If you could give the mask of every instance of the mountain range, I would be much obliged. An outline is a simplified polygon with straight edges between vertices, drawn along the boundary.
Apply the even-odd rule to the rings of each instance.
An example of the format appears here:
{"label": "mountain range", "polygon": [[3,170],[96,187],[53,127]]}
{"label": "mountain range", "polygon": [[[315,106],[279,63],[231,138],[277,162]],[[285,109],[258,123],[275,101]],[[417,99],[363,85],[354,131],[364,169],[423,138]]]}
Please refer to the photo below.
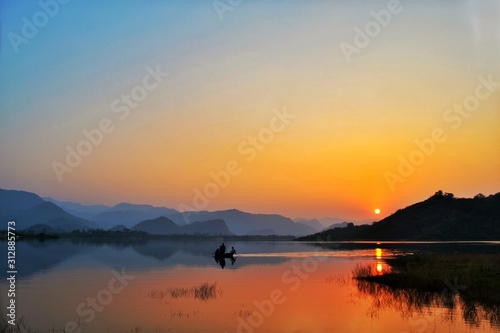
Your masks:
{"label": "mountain range", "polygon": [[[108,230],[121,230],[130,229],[162,234],[213,234],[230,235],[284,235],[301,236],[317,232],[325,228],[321,225],[317,225],[308,221],[301,223],[281,215],[275,214],[253,214],[234,209],[211,212],[207,211],[181,212],[171,208],[127,203],[121,203],[111,207],[103,205],[83,205],[78,203],[56,200],[52,198],[42,198],[34,193],[23,191],[0,189],[0,219],[4,222],[11,220],[16,221],[16,229],[50,233],[69,232],[76,230],[103,229]],[[169,220],[170,229],[165,225]]]}
{"label": "mountain range", "polygon": [[295,220],[276,214],[254,214],[234,209],[209,212],[205,211],[181,212],[171,208],[125,203],[121,203],[111,207],[103,205],[82,205],[77,203],[60,201],[50,198],[42,198],[34,193],[22,191],[0,189],[0,219],[4,227],[9,220],[16,220],[16,230],[24,230],[33,232],[58,233],[95,229],[110,230],[131,230],[163,235],[183,234],[230,235],[290,235],[306,241],[322,239],[334,241],[343,240],[500,240],[500,193],[486,197],[480,194],[472,198],[456,198],[450,193],[437,192],[429,198],[400,210],[380,221],[369,224],[359,225],[354,221],[331,218],[316,220],[299,219]]}
{"label": "mountain range", "polygon": [[168,218],[163,216],[155,219],[142,221],[134,226],[131,230],[138,231],[143,231],[151,234],[166,235],[194,234],[215,235],[232,235],[224,221],[219,219],[203,221],[197,221],[186,225],[180,226]]}

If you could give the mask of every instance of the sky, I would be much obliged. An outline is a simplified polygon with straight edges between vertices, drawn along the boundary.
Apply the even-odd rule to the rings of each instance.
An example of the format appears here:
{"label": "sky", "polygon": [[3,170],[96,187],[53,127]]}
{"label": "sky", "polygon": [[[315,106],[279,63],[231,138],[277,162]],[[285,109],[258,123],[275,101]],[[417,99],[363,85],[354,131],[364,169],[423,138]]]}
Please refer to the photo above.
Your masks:
{"label": "sky", "polygon": [[292,217],[322,218],[327,216],[372,221],[430,196],[439,189],[459,197],[494,194],[500,190],[500,4],[497,0],[286,1],[240,0],[190,1],[0,1],[0,188],[30,191],[60,200],[91,204],[144,203],[184,210],[215,210],[235,208],[256,213],[277,213]]}

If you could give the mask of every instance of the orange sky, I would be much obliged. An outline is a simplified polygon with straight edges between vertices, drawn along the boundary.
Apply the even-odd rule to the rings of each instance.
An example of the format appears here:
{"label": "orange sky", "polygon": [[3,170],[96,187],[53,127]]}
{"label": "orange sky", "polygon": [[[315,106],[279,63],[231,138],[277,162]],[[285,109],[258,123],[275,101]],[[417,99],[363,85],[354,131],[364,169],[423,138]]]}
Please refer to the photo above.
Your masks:
{"label": "orange sky", "polygon": [[[292,217],[317,217],[332,216],[355,219],[376,219],[373,210],[380,207],[383,216],[416,201],[423,200],[439,189],[461,196],[497,193],[500,185],[500,128],[499,3],[486,1],[477,4],[442,2],[438,4],[402,3],[401,11],[348,62],[339,45],[355,43],[356,29],[374,20],[372,13],[387,10],[387,2],[361,2],[351,5],[324,2],[313,4],[294,2],[285,8],[273,2],[246,3],[233,10],[222,21],[211,6],[176,3],[157,8],[123,5],[123,16],[118,18],[112,5],[101,5],[102,17],[95,17],[85,29],[74,17],[89,9],[85,4],[70,4],[27,44],[19,46],[18,54],[4,37],[0,65],[6,72],[0,79],[1,121],[0,129],[1,187],[33,191],[43,196],[89,204],[146,203],[176,208],[188,206],[208,210],[236,208],[252,212],[279,213]],[[103,120],[110,126],[97,145],[73,167],[67,163],[67,147],[85,149],[83,130],[96,129]],[[19,17],[36,12],[36,7],[10,5],[3,33],[21,30]],[[232,174],[215,184],[211,174],[225,170],[232,164]],[[143,91],[144,95],[129,108],[122,96]],[[400,167],[401,158],[415,161],[410,170]],[[439,142],[428,144],[437,128]],[[155,80],[150,71],[167,73]],[[453,111],[463,103],[470,111]],[[414,141],[427,142],[422,149]],[[196,195],[198,189],[205,199]],[[134,15],[140,9],[144,15]]]}

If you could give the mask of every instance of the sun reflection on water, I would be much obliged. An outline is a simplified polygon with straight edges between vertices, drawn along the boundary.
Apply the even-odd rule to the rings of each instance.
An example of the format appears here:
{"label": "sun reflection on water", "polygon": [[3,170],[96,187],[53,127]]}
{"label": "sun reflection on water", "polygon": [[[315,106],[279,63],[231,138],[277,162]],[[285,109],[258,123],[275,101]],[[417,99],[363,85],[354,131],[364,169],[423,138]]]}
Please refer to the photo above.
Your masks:
{"label": "sun reflection on water", "polygon": [[376,255],[376,259],[381,259],[382,257],[382,249],[380,248],[376,248],[375,251]]}

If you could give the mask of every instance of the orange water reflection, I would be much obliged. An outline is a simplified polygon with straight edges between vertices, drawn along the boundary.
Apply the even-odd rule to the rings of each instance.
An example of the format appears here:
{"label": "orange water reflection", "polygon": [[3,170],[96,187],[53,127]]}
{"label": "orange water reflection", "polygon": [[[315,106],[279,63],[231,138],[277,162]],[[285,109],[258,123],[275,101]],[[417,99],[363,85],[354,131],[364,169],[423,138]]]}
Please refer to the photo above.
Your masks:
{"label": "orange water reflection", "polygon": [[[392,332],[415,331],[412,320],[425,319],[424,308],[408,306],[410,298],[398,297],[391,300],[391,295],[369,285],[361,286],[350,278],[349,273],[360,260],[332,258],[303,258],[264,264],[254,264],[221,270],[219,266],[207,260],[208,266],[191,266],[179,265],[163,269],[131,271],[135,278],[100,311],[95,311],[95,318],[85,323],[89,316],[79,317],[76,311],[78,304],[90,297],[95,297],[112,276],[109,269],[70,270],[66,272],[48,273],[19,283],[18,302],[23,305],[23,314],[33,326],[40,330],[63,329],[67,321],[82,321],[82,332],[115,332],[126,331],[149,332],[322,332]],[[428,331],[449,331],[450,326],[456,331],[485,332],[499,332],[481,321],[475,326],[468,326],[459,315],[448,321],[438,320],[428,327]],[[429,302],[427,311],[440,315],[448,313],[435,304]],[[239,258],[235,265],[244,263],[245,258]],[[208,297],[199,296],[204,289]],[[40,300],[44,300],[46,306],[40,307]],[[364,259],[364,263],[370,263],[369,259]],[[385,306],[393,302],[396,306]],[[401,308],[406,315],[401,315]]]}
{"label": "orange water reflection", "polygon": [[379,260],[382,258],[382,249],[380,248],[376,248],[375,251],[375,255],[376,259],[380,259]]}

